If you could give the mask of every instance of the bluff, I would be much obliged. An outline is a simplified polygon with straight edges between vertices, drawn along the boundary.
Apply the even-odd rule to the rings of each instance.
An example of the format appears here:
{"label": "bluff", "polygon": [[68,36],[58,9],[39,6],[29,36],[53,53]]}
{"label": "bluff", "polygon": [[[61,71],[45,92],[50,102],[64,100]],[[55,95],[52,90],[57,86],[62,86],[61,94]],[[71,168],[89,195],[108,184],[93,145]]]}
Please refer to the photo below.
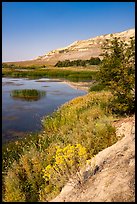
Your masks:
{"label": "bluff", "polygon": [[135,29],[130,29],[125,31],[111,34],[107,34],[99,36],[85,40],[81,40],[73,42],[73,43],[66,47],[53,50],[49,52],[42,56],[38,56],[37,58],[33,59],[40,62],[50,62],[50,64],[54,64],[58,61],[69,60],[74,60],[81,59],[86,60],[84,59],[89,59],[92,57],[100,57],[101,59],[100,55],[102,52],[101,46],[107,38],[108,40],[111,39],[113,37],[119,37],[126,42],[128,42],[130,38],[131,37],[135,36]]}

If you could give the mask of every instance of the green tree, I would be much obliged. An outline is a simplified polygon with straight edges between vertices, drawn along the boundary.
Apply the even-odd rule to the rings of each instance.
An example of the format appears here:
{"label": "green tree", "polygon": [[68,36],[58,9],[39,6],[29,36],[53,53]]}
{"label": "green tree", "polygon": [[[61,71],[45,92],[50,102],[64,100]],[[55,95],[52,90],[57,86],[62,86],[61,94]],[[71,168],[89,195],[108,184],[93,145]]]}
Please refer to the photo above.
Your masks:
{"label": "green tree", "polygon": [[92,57],[91,57],[89,61],[90,65],[97,65],[101,63],[101,61],[99,57],[94,57],[96,58]]}
{"label": "green tree", "polygon": [[103,50],[103,55],[102,53],[103,58],[102,62],[100,66],[99,78],[101,83],[106,85],[109,86],[111,91],[113,95],[114,96],[110,106],[115,113],[123,114],[124,113],[129,114],[134,112],[135,92],[135,39],[133,38],[130,39],[129,43],[127,43],[115,37],[111,41],[107,40],[102,48]]}
{"label": "green tree", "polygon": [[57,67],[61,67],[62,66],[62,62],[60,61],[59,61],[55,64],[55,68],[57,65]]}

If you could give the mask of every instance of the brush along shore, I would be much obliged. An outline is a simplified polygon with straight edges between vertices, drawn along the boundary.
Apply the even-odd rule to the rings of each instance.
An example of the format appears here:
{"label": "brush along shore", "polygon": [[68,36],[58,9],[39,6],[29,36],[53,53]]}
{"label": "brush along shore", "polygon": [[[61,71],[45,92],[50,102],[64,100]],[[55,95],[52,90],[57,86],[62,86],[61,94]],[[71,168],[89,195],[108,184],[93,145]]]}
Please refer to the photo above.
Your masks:
{"label": "brush along shore", "polygon": [[[75,147],[80,144],[86,151],[86,159],[85,161],[90,159],[99,152],[115,143],[118,140],[115,129],[111,123],[117,118],[113,115],[112,115],[108,107],[108,103],[113,95],[107,91],[103,91],[101,92],[91,92],[84,96],[73,99],[62,106],[50,116],[43,118],[42,122],[43,126],[43,130],[37,134],[28,135],[24,139],[9,143],[3,146],[3,201],[41,201],[50,200],[59,194],[63,186],[67,183],[68,179],[64,176],[59,177],[61,172],[54,177],[55,182],[53,184],[52,180],[46,181],[43,173],[49,164],[54,167],[54,159],[57,153],[57,148],[61,148],[62,150],[69,145]],[[69,169],[73,169],[71,173],[75,172],[75,160],[73,160]],[[55,180],[61,177],[61,180]],[[79,158],[75,159],[79,162]],[[61,168],[67,168],[65,166]]]}

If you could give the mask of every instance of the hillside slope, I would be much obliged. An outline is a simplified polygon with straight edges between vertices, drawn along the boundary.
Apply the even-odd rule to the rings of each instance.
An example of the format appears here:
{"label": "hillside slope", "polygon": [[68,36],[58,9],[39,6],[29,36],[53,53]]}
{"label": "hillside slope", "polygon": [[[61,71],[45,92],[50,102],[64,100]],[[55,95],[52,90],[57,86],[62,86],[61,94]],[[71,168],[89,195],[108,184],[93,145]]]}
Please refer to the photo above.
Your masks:
{"label": "hillside slope", "polygon": [[7,64],[13,64],[23,66],[39,65],[37,66],[44,65],[49,65],[53,66],[54,65],[60,60],[60,61],[67,60],[76,60],[81,59],[86,60],[91,58],[92,57],[98,57],[103,58],[99,55],[102,53],[101,46],[106,39],[109,39],[113,37],[119,37],[126,42],[128,42],[130,38],[131,37],[135,36],[135,30],[134,28],[121,32],[112,34],[108,34],[99,36],[85,40],[81,40],[73,42],[73,43],[66,47],[53,50],[41,56],[39,56],[34,59],[25,61],[11,62],[7,62]]}
{"label": "hillside slope", "polygon": [[70,60],[83,59],[89,59],[92,57],[98,57],[101,53],[101,46],[106,39],[109,39],[113,37],[120,37],[122,40],[127,41],[132,37],[135,35],[135,29],[129,29],[129,30],[122,32],[112,34],[108,34],[99,36],[85,40],[82,40],[74,42],[68,46],[66,47],[54,50],[42,56],[37,57],[36,60],[41,61],[49,62],[54,63],[60,60],[60,61],[68,59]]}
{"label": "hillside slope", "polygon": [[135,120],[134,116],[129,118],[125,118],[116,123],[115,125],[117,129],[117,135],[123,135],[125,136],[112,146],[107,148],[100,152],[95,156],[91,162],[91,165],[88,166],[84,173],[87,178],[81,188],[76,185],[72,185],[68,183],[62,190],[60,194],[56,198],[51,201],[54,202],[84,202],[82,201],[89,202],[135,202]]}

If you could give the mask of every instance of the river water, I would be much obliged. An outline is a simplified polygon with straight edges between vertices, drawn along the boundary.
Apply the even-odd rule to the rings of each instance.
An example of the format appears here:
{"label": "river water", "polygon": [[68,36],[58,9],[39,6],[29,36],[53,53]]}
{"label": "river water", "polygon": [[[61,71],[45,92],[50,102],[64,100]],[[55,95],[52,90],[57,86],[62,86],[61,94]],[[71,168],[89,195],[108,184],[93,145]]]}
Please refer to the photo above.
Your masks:
{"label": "river water", "polygon": [[[84,95],[88,92],[84,91],[75,89],[71,87],[67,84],[61,81],[48,79],[47,78],[37,79],[17,78],[2,78],[2,143],[3,143],[20,138],[24,137],[28,132],[36,132],[42,129],[42,125],[41,121],[42,117],[50,114],[54,111],[58,109],[61,105],[70,100],[78,96]],[[36,101],[30,101],[14,98],[11,95],[11,91],[19,89],[34,89],[41,90],[46,92],[45,96]]]}

